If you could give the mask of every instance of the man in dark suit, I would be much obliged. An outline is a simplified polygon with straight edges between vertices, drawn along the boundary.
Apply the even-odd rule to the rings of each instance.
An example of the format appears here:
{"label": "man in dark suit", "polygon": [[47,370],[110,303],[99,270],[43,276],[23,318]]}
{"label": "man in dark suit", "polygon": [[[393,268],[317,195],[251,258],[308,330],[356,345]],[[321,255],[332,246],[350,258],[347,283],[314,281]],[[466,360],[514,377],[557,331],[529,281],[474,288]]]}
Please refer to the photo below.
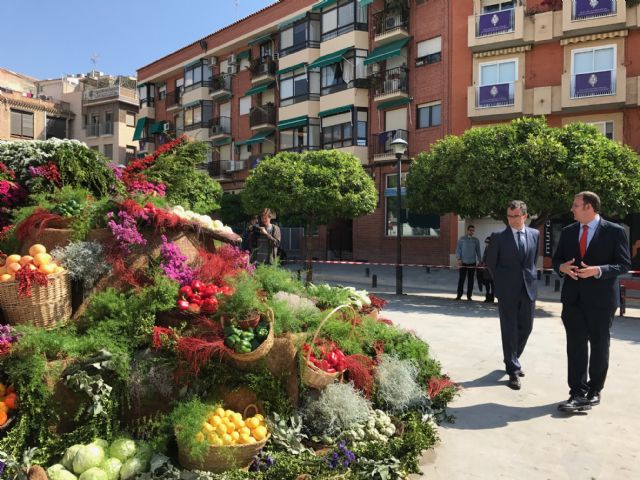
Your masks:
{"label": "man in dark suit", "polygon": [[538,255],[539,231],[526,227],[525,222],[528,217],[526,203],[514,199],[507,208],[507,218],[509,226],[503,231],[492,235],[486,260],[486,265],[495,283],[494,291],[498,301],[503,354],[506,372],[509,376],[508,386],[518,391],[521,387],[520,377],[525,377],[519,360],[532,329],[533,315],[537,293],[537,278],[536,263]]}
{"label": "man in dark suit", "polygon": [[564,278],[561,296],[562,306],[562,320],[566,331],[568,367],[569,400],[559,405],[558,409],[568,413],[587,410],[600,403],[600,394],[605,382],[609,361],[610,329],[615,311],[619,304],[619,289],[617,276],[628,271],[630,264],[629,244],[625,231],[621,226],[603,219],[599,215],[601,204],[599,197],[595,193],[586,191],[576,195],[571,210],[576,221],[562,230],[558,245],[553,257],[554,270]]}

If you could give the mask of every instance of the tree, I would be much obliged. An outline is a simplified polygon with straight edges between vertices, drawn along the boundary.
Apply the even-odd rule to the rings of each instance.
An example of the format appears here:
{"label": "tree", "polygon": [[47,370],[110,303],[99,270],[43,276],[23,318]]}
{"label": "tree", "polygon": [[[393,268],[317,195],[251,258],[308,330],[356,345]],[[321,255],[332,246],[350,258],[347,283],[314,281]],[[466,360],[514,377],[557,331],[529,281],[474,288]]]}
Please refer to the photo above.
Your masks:
{"label": "tree", "polygon": [[[243,197],[246,212],[257,212],[264,207],[277,211],[279,215],[301,218],[308,227],[325,224],[334,219],[342,218],[346,219],[353,218],[374,212],[377,201],[377,191],[371,178],[363,169],[358,158],[351,154],[334,150],[308,151],[302,154],[282,152],[270,158],[262,160],[246,181]],[[310,257],[305,238],[305,249],[307,253],[307,270],[309,279],[311,270]]]}
{"label": "tree", "polygon": [[224,193],[221,199],[220,219],[224,224],[232,226],[240,226],[249,219],[248,215],[245,213],[242,202],[242,194],[234,194]]}
{"label": "tree", "polygon": [[591,190],[601,195],[604,215],[621,217],[640,208],[640,160],[633,150],[603,136],[594,126],[574,122],[562,128],[550,128],[543,118],[523,118],[514,120],[511,124],[472,128],[459,136],[448,136],[434,144],[429,152],[421,152],[412,164],[407,178],[408,202],[410,210],[425,213],[439,213],[454,212],[464,217],[475,218],[489,216],[498,219],[504,219],[507,202],[514,199],[525,200],[531,215],[537,216],[531,223],[536,228],[548,219],[568,212],[574,195],[580,191]]}

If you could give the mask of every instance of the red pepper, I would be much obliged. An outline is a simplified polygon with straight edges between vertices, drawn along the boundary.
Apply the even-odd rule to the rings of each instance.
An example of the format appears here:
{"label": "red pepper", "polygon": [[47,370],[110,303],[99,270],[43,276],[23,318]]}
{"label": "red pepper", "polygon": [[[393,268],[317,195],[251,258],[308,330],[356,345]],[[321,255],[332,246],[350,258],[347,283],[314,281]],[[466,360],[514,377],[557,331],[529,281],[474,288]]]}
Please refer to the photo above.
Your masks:
{"label": "red pepper", "polygon": [[338,360],[335,350],[330,352],[329,353],[326,358],[327,362],[333,367],[337,364]]}
{"label": "red pepper", "polygon": [[326,371],[331,368],[333,368],[329,364],[326,359],[320,362],[320,368],[325,371]]}
{"label": "red pepper", "polygon": [[188,309],[190,304],[189,303],[188,301],[183,299],[184,300],[178,300],[177,302],[177,306],[179,310],[183,311]]}
{"label": "red pepper", "polygon": [[336,373],[337,371],[337,370],[333,368],[330,368],[326,369],[326,372],[329,373]]}
{"label": "red pepper", "polygon": [[200,305],[202,304],[202,300],[200,296],[196,294],[193,294],[188,297],[189,304],[190,303]]}
{"label": "red pepper", "polygon": [[182,298],[188,298],[188,296],[193,294],[193,291],[191,287],[192,286],[186,285],[179,289],[179,294],[180,294]]}
{"label": "red pepper", "polygon": [[201,281],[196,279],[191,283],[191,287],[195,293],[201,290],[203,286],[203,285]]}

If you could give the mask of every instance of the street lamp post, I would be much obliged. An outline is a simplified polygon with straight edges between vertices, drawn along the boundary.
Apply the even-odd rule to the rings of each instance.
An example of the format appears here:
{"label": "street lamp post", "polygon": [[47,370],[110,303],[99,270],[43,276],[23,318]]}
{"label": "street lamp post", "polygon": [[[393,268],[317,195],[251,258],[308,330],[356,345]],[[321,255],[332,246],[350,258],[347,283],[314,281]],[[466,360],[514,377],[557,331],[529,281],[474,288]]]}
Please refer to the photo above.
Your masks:
{"label": "street lamp post", "polygon": [[396,227],[397,231],[396,240],[396,295],[403,295],[403,280],[402,257],[401,243],[402,239],[401,208],[401,169],[402,157],[407,150],[408,143],[404,140],[400,138],[397,138],[390,143],[393,149],[397,160],[397,172],[396,195]]}

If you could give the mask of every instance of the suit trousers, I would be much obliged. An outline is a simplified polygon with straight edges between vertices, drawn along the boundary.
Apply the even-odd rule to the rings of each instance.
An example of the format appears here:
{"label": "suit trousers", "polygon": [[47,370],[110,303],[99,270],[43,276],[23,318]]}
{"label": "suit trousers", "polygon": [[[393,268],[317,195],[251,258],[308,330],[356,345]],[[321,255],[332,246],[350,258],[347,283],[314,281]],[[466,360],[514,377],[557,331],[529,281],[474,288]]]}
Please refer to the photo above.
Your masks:
{"label": "suit trousers", "polygon": [[532,329],[535,302],[530,299],[523,283],[519,295],[514,298],[509,298],[499,297],[498,302],[503,353],[503,358],[506,370],[509,376],[522,369],[519,359],[523,352]]}
{"label": "suit trousers", "polygon": [[565,328],[567,341],[568,375],[568,382],[570,389],[570,395],[584,396],[590,393],[599,393],[604,386],[609,365],[610,331],[616,309],[587,307],[579,302],[571,304],[563,304],[561,317]]}
{"label": "suit trousers", "polygon": [[467,278],[467,297],[471,298],[473,290],[475,273],[476,273],[475,263],[463,263],[459,271],[459,277],[457,291],[457,296],[461,297],[463,293],[465,277]]}

